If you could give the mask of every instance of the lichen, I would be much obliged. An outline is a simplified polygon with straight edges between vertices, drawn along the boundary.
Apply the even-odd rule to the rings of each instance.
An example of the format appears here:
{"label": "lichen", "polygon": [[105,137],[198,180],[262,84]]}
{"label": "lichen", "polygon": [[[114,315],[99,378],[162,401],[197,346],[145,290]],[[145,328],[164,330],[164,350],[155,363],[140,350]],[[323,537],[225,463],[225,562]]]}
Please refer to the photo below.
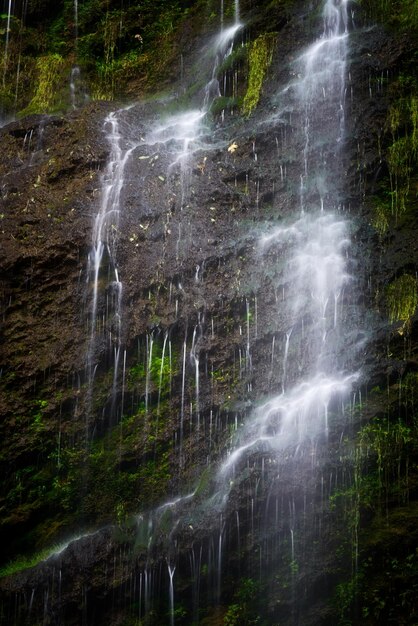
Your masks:
{"label": "lichen", "polygon": [[408,330],[411,319],[415,313],[418,303],[418,293],[416,277],[409,274],[404,274],[392,282],[387,289],[387,303],[390,322],[404,322],[400,331],[401,335],[404,330]]}
{"label": "lichen", "polygon": [[276,39],[276,33],[267,33],[258,37],[255,41],[251,43],[249,51],[249,64],[248,87],[243,101],[242,112],[244,116],[250,116],[252,112],[258,104],[262,87],[267,70],[271,64],[273,51]]}

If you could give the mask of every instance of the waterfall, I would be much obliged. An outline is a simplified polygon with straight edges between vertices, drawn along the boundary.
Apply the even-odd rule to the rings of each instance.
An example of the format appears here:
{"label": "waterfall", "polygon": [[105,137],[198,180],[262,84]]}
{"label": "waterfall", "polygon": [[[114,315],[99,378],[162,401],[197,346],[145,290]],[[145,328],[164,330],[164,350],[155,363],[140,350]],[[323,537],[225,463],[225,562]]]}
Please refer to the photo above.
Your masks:
{"label": "waterfall", "polygon": [[121,192],[123,187],[125,166],[134,147],[124,148],[119,127],[118,112],[112,112],[106,118],[104,124],[107,139],[110,145],[110,157],[102,178],[101,201],[100,207],[95,217],[92,236],[92,246],[89,254],[87,275],[88,287],[91,294],[90,323],[90,333],[86,367],[89,387],[90,405],[92,401],[94,378],[99,358],[97,353],[98,339],[104,331],[108,336],[108,341],[113,353],[113,362],[112,411],[114,410],[114,400],[116,395],[121,347],[121,328],[123,287],[119,275],[117,261],[117,250]]}
{"label": "waterfall", "polygon": [[[119,228],[127,164],[137,167],[139,186],[127,192],[134,207],[129,228],[144,230],[140,243],[150,254],[150,263],[161,261],[156,250],[172,244],[172,265],[166,285],[172,317],[150,321],[143,307],[137,329],[138,344],[145,347],[143,389],[131,393],[132,409],[127,415],[136,430],[129,433],[133,453],[125,464],[146,469],[140,477],[143,484],[158,464],[159,425],[175,468],[164,493],[181,493],[152,508],[135,512],[124,530],[134,540],[132,576],[137,578],[137,596],[133,595],[140,621],[161,609],[165,622],[173,626],[177,618],[176,603],[188,587],[192,590],[193,617],[198,624],[200,598],[213,607],[216,623],[223,622],[224,583],[231,586],[237,573],[267,585],[272,568],[281,560],[287,564],[292,611],[296,605],[298,587],[297,564],[305,550],[301,537],[309,507],[316,524],[315,494],[317,474],[333,435],[333,421],[345,419],[344,404],[360,375],[351,368],[352,357],[344,348],[347,330],[353,324],[346,302],[355,281],[350,263],[350,229],[341,188],[342,157],[345,128],[345,80],[348,39],[346,0],[325,0],[321,37],[291,61],[290,80],[273,99],[274,106],[254,126],[242,119],[233,128],[237,138],[211,130],[209,111],[221,92],[217,74],[221,63],[233,50],[234,40],[241,27],[239,3],[234,1],[234,24],[226,26],[222,7],[220,33],[211,41],[209,70],[199,94],[200,107],[164,116],[152,111],[151,124],[138,125],[134,109],[125,130],[141,140],[130,145],[122,133],[123,111],[111,112],[103,123],[111,154],[101,180],[101,202],[94,220],[88,266],[89,328],[86,375],[88,385],[87,440],[93,415],[95,380],[106,357],[112,366],[111,401],[107,404],[114,424],[128,399],[132,344],[124,346],[123,325],[124,288],[118,261]],[[223,249],[225,259],[206,248],[188,267],[189,243],[193,239],[191,206],[196,165],[203,177],[206,159],[211,160],[213,181],[208,183],[207,213],[216,215],[217,182],[225,184],[238,173],[246,188],[239,197],[237,177],[220,210],[234,214],[237,195],[251,218],[243,227],[249,231],[244,253],[252,256],[250,269],[262,286],[255,295],[250,280],[244,291],[217,292],[209,306],[205,305],[207,260],[228,272],[233,247]],[[226,384],[241,384],[242,398],[223,412],[220,400],[213,400],[216,376],[208,355],[218,339],[220,312],[229,296],[238,312],[233,346],[234,376]],[[280,219],[262,222],[262,183],[257,169],[265,156],[263,149],[271,137],[278,185],[297,180],[280,208]],[[171,384],[172,340],[177,362],[177,400],[166,409],[162,381],[168,358]],[[263,328],[265,299],[259,295],[270,279],[275,299],[268,332]],[[237,169],[229,166],[242,140],[255,173]],[[138,190],[151,180],[151,199],[164,206],[162,227],[156,207],[144,207]],[[238,219],[228,222],[235,247]],[[286,153],[295,147],[296,156],[287,168]],[[172,211],[177,219],[172,240],[170,236]],[[249,207],[249,186],[254,182],[253,206]],[[268,376],[267,384],[257,386],[256,376]],[[208,240],[211,235],[204,226],[202,236]],[[148,241],[145,231],[152,228],[157,224]],[[117,398],[122,377],[122,402]],[[241,569],[241,555],[249,561]],[[136,231],[127,240],[138,241]],[[183,299],[190,305],[182,311]],[[121,452],[120,467],[126,462]],[[162,355],[157,372],[155,362]],[[229,326],[224,341],[229,341]]]}
{"label": "waterfall", "polygon": [[234,0],[234,10],[235,24],[239,24],[240,20],[240,11],[239,0]]}
{"label": "waterfall", "polygon": [[175,616],[174,612],[175,608],[174,601],[174,585],[173,581],[176,568],[176,566],[171,566],[169,562],[167,564],[169,576],[169,595],[170,617],[170,626],[174,626],[175,620]]}
{"label": "waterfall", "polygon": [[[328,436],[328,408],[330,403],[347,396],[358,377],[358,372],[347,372],[338,355],[341,295],[352,280],[347,269],[346,257],[350,245],[348,221],[342,215],[339,198],[334,194],[335,178],[338,174],[329,162],[329,155],[337,159],[344,131],[344,90],[347,31],[346,3],[337,4],[332,0],[327,0],[323,11],[324,27],[322,37],[306,50],[296,62],[295,74],[301,77],[291,85],[292,111],[301,118],[302,152],[300,178],[301,214],[292,222],[274,229],[259,239],[261,259],[273,251],[286,254],[288,260],[284,276],[280,279],[288,286],[284,306],[291,324],[286,334],[283,364],[274,375],[281,381],[282,393],[261,405],[238,433],[235,445],[219,470],[220,489],[224,490],[226,481],[250,455],[270,450],[279,451],[306,443],[313,445],[318,436]],[[289,363],[293,344],[295,356],[303,345],[303,379],[299,380],[295,369],[296,363]],[[323,120],[326,120],[330,153],[319,147],[323,137]],[[289,383],[291,367],[294,380],[293,388]]]}
{"label": "waterfall", "polygon": [[73,10],[74,18],[74,27],[73,31],[74,43],[74,64],[71,69],[69,86],[70,92],[70,103],[72,108],[75,109],[85,103],[88,99],[87,92],[82,80],[81,70],[78,64],[78,50],[79,28],[79,9],[78,0],[74,0]]}

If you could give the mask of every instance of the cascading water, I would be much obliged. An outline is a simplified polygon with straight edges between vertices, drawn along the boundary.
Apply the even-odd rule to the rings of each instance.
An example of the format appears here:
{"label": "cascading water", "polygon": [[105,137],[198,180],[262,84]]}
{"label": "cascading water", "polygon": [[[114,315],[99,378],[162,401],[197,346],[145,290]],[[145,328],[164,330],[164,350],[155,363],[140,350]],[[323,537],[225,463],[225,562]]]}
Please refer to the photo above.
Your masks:
{"label": "cascading water", "polygon": [[172,157],[169,174],[179,165],[180,169],[182,198],[181,207],[187,202],[187,191],[190,174],[189,161],[193,153],[203,147],[208,134],[207,117],[212,104],[221,94],[219,83],[217,76],[217,70],[220,64],[232,51],[234,38],[237,32],[242,26],[238,20],[225,30],[221,24],[221,31],[216,37],[212,46],[211,54],[214,58],[212,74],[203,91],[203,100],[201,108],[191,110],[170,116],[166,119],[158,122],[148,135],[146,141],[149,146],[157,146],[161,144],[168,150]]}
{"label": "cascading water", "polygon": [[75,45],[76,51],[78,47],[78,0],[74,0],[74,27]]}
{"label": "cascading water", "polygon": [[[280,394],[271,398],[255,409],[238,430],[228,455],[220,464],[214,479],[212,495],[203,501],[196,496],[197,491],[164,504],[165,516],[170,512],[171,528],[168,539],[171,551],[176,551],[177,539],[191,517],[200,526],[211,515],[219,515],[220,531],[208,548],[208,564],[213,569],[214,604],[220,603],[226,531],[225,513],[238,496],[241,485],[248,481],[250,469],[260,471],[260,477],[252,489],[248,514],[251,542],[260,542],[260,563],[265,559],[266,564],[284,552],[280,548],[279,527],[287,523],[290,545],[289,558],[292,569],[302,553],[298,522],[297,493],[289,493],[289,512],[282,514],[279,521],[279,505],[280,473],[274,476],[264,504],[258,503],[266,472],[281,467],[284,474],[306,472],[314,473],[328,438],[330,413],[344,415],[344,403],[359,375],[349,370],[340,348],[344,339],[341,320],[347,321],[345,292],[354,280],[347,269],[347,257],[350,245],[349,228],[335,182],[340,176],[340,153],[344,135],[345,63],[348,34],[346,4],[327,0],[323,12],[324,26],[321,38],[296,59],[293,74],[299,77],[283,90],[283,112],[265,123],[271,128],[280,115],[290,115],[301,123],[295,131],[300,147],[299,192],[296,215],[286,225],[270,229],[259,238],[258,257],[260,263],[267,263],[270,257],[286,257],[287,263],[275,290],[283,293],[281,312],[290,323],[283,334],[282,355],[277,371],[272,367],[269,375],[273,386],[283,390]],[[202,120],[212,98],[219,94],[218,87],[212,83],[216,76],[216,67],[205,91],[204,109],[193,116],[172,119],[154,134],[155,141],[182,142],[183,149],[178,152],[180,159],[190,158],[189,146],[204,141]],[[139,528],[148,527],[147,543],[150,547],[161,528],[161,507],[149,517],[138,519]],[[199,394],[199,359],[195,347],[195,327],[190,355],[195,372],[195,391]],[[183,350],[181,441],[183,437],[186,341]],[[247,299],[246,362],[250,363],[250,311]],[[169,603],[172,607],[174,570],[169,564]],[[227,41],[234,32],[223,29],[218,42]],[[259,507],[264,507],[264,523],[260,522]],[[306,515],[306,492],[302,517]],[[169,620],[173,624],[173,612],[171,607]],[[283,181],[283,167],[281,163],[280,176]],[[296,583],[292,573],[292,589]]]}
{"label": "cascading water", "polygon": [[[98,362],[97,353],[99,337],[105,336],[108,344],[108,348],[113,354],[113,365],[114,371],[112,395],[113,400],[116,390],[116,383],[118,379],[121,351],[122,283],[119,277],[116,254],[117,250],[121,192],[123,187],[125,166],[134,147],[123,147],[123,141],[119,127],[118,112],[112,112],[105,119],[104,128],[109,129],[107,137],[111,150],[110,158],[102,179],[101,205],[94,221],[92,245],[88,260],[87,280],[91,296],[90,323],[90,334],[86,368],[89,387],[89,402],[92,402],[94,379]],[[102,294],[105,293],[105,300],[99,301]],[[101,286],[100,282],[105,282],[105,289]],[[90,406],[88,413],[92,412]]]}
{"label": "cascading water", "polygon": [[[301,213],[293,223],[277,228],[260,237],[259,252],[261,260],[270,254],[285,254],[288,260],[286,269],[276,289],[283,289],[284,299],[283,306],[291,323],[285,334],[283,364],[277,373],[283,392],[259,407],[237,434],[236,443],[219,471],[218,482],[223,501],[230,488],[229,479],[251,454],[278,451],[310,442],[313,447],[317,437],[328,434],[328,411],[330,403],[347,395],[359,374],[344,371],[344,363],[339,361],[339,321],[345,289],[351,280],[346,267],[346,256],[349,245],[348,222],[342,217],[340,200],[335,194],[334,178],[339,175],[329,162],[330,156],[337,157],[344,130],[345,65],[347,38],[346,2],[337,5],[333,0],[327,0],[324,9],[324,28],[322,37],[299,58],[294,73],[302,77],[285,89],[291,100],[285,105],[302,120],[302,150],[300,198]],[[325,118],[328,149],[322,148]],[[293,386],[286,385],[286,377],[292,368]],[[289,363],[289,356],[292,352],[298,363]],[[303,372],[303,378],[297,373],[297,368]]]}

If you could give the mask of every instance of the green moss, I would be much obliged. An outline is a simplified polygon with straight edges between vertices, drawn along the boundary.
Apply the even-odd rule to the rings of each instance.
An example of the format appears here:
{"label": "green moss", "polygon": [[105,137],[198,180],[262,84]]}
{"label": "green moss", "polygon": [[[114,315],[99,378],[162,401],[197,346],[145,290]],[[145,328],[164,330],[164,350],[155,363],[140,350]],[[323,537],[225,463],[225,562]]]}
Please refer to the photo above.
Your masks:
{"label": "green moss", "polygon": [[392,91],[396,91],[399,94],[389,109],[386,126],[392,137],[392,141],[387,150],[386,156],[389,172],[391,195],[391,212],[396,218],[407,211],[410,199],[410,189],[413,172],[418,156],[418,86],[414,78],[400,74],[392,87]]}
{"label": "green moss", "polygon": [[248,87],[243,101],[242,112],[244,116],[249,116],[258,104],[262,87],[267,70],[271,64],[274,46],[276,41],[276,33],[267,33],[258,37],[255,41],[250,44],[249,53],[249,66]]}
{"label": "green moss", "polygon": [[[14,95],[7,86],[3,87],[0,87],[0,111],[7,112],[11,111],[13,109],[14,101]],[[0,66],[1,68],[1,63]]]}
{"label": "green moss", "polygon": [[382,488],[390,489],[394,486],[392,480],[396,474],[398,465],[405,453],[408,445],[412,440],[412,433],[410,428],[401,422],[393,423],[376,419],[362,428],[359,433],[358,440],[359,458],[362,462],[370,453],[376,457],[377,467],[377,474]]}
{"label": "green moss", "polygon": [[227,56],[219,66],[217,70],[217,75],[220,80],[223,73],[242,62],[247,60],[248,54],[249,45],[247,44],[238,47],[230,54]]}
{"label": "green moss", "polygon": [[137,433],[145,429],[145,415],[143,410],[136,421],[132,417],[130,422],[116,427],[112,433],[104,439],[94,444],[87,460],[86,469],[88,489],[83,502],[83,510],[90,518],[98,516],[102,520],[120,520],[122,516],[137,512],[142,508],[152,506],[160,502],[166,494],[170,477],[169,450],[164,450],[160,444],[156,458],[145,458],[141,455],[153,448],[155,438],[148,436],[146,448]]}
{"label": "green moss", "polygon": [[59,551],[60,547],[57,545],[28,556],[20,556],[14,559],[4,566],[0,568],[0,578],[13,575],[30,568],[34,567],[49,557],[55,552]]}
{"label": "green moss", "polygon": [[408,274],[404,274],[395,280],[388,286],[386,296],[390,322],[403,322],[402,329],[408,328],[411,319],[415,313],[418,303],[418,296],[417,281],[415,277]]}
{"label": "green moss", "polygon": [[398,226],[401,220],[408,221],[414,215],[416,202],[416,168],[418,153],[418,86],[415,78],[407,74],[400,73],[390,87],[390,91],[396,96],[389,109],[384,130],[391,136],[390,142],[378,137],[379,158],[387,163],[389,176],[380,181],[378,194],[368,200],[372,205],[372,215],[371,224],[382,238],[389,231],[394,221]]}
{"label": "green moss", "polygon": [[411,96],[409,104],[410,114],[411,119],[412,123],[412,131],[411,138],[412,150],[415,157],[417,157],[418,147],[418,95],[416,96]]}
{"label": "green moss", "polygon": [[63,103],[60,97],[60,90],[63,80],[63,72],[65,68],[65,61],[58,53],[46,55],[38,58],[36,63],[37,75],[37,84],[34,96],[27,108],[20,113],[24,115],[32,113],[44,113],[54,111],[62,107]]}
{"label": "green moss", "polygon": [[215,99],[212,104],[210,109],[210,113],[214,116],[218,115],[225,110],[229,111],[239,106],[241,100],[238,98],[221,96]]}
{"label": "green moss", "polygon": [[127,389],[134,390],[144,393],[147,385],[149,393],[155,392],[159,393],[160,400],[165,398],[170,393],[172,380],[177,370],[177,354],[173,348],[171,350],[171,360],[168,348],[167,346],[163,355],[163,345],[158,342],[154,342],[151,357],[146,357],[146,362],[142,361],[136,363],[128,370],[127,379]]}
{"label": "green moss", "polygon": [[372,226],[378,233],[380,237],[383,237],[389,229],[390,207],[388,212],[387,206],[382,203],[378,203],[380,204],[375,205],[373,209]]}

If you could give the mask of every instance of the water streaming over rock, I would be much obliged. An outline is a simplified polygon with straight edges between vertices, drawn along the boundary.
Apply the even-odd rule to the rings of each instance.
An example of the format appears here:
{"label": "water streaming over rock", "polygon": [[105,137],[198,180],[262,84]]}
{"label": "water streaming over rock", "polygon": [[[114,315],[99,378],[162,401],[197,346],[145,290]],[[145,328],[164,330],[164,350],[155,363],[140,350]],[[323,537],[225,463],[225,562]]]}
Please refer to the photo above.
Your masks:
{"label": "water streaming over rock", "polygon": [[88,383],[90,390],[90,404],[92,400],[94,379],[98,362],[98,356],[103,350],[100,339],[105,341],[107,350],[113,355],[113,383],[112,400],[115,396],[116,384],[118,380],[121,352],[122,302],[122,283],[119,276],[117,260],[118,234],[121,205],[121,194],[124,182],[124,169],[134,146],[126,147],[119,128],[118,112],[112,112],[105,118],[104,127],[111,150],[111,156],[102,178],[101,203],[94,220],[91,249],[88,260],[87,278],[90,297],[90,335],[86,366]]}
{"label": "water streaming over rock", "polygon": [[[226,28],[221,27],[221,31],[214,37],[209,47],[208,57],[212,67],[212,72],[202,91],[202,100],[199,108],[189,110],[169,116],[159,120],[148,134],[145,140],[148,145],[157,147],[161,144],[171,156],[171,161],[168,174],[172,174],[176,167],[180,168],[181,184],[181,205],[187,204],[188,186],[190,180],[191,168],[190,160],[193,154],[206,145],[210,131],[208,124],[208,114],[213,103],[221,94],[217,71],[221,62],[231,54],[236,33],[242,28],[242,24],[237,19],[234,24]],[[183,234],[179,233],[179,242]]]}
{"label": "water streaming over rock", "polygon": [[[234,0],[234,23],[226,27],[222,1],[221,29],[210,47],[211,66],[200,94],[200,108],[152,118],[152,124],[140,129],[120,111],[107,115],[104,126],[111,154],[102,178],[100,208],[95,216],[87,272],[89,335],[86,368],[90,404],[86,409],[88,441],[94,402],[96,373],[107,359],[112,376],[109,411],[111,424],[124,421],[126,391],[135,372],[141,379],[140,406],[141,426],[152,445],[143,455],[158,464],[158,434],[165,429],[163,407],[174,369],[179,394],[175,409],[177,424],[173,447],[178,475],[174,484],[178,494],[150,510],[139,511],[124,531],[135,539],[132,553],[139,559],[128,575],[120,574],[126,594],[140,620],[150,620],[161,609],[160,623],[177,624],[176,600],[188,588],[194,623],[198,623],[201,600],[214,608],[214,620],[222,624],[223,582],[231,586],[232,573],[247,576],[267,587],[277,583],[275,571],[286,571],[287,600],[294,624],[300,624],[297,605],[299,561],[309,576],[321,538],[321,507],[327,491],[321,474],[321,495],[318,499],[318,474],[326,457],[331,420],[345,422],[351,391],[360,374],[352,368],[353,355],[344,353],[345,334],[351,330],[348,293],[356,287],[350,259],[350,227],[341,186],[345,112],[345,69],[348,39],[347,1],[326,0],[323,10],[323,29],[319,38],[291,62],[290,79],[271,100],[274,106],[251,131],[251,156],[254,206],[250,208],[259,217],[263,182],[257,176],[265,133],[275,138],[276,182],[282,185],[289,209],[276,225],[272,220],[246,225],[248,233],[231,235],[233,250],[237,240],[252,258],[254,279],[269,285],[277,314],[267,335],[264,365],[253,359],[253,346],[264,337],[265,312],[250,288],[241,292],[240,273],[233,277],[239,297],[234,294],[237,313],[233,375],[230,380],[231,387],[243,381],[246,393],[241,404],[221,410],[214,399],[218,378],[210,345],[216,336],[218,319],[205,306],[207,265],[223,262],[221,258],[193,259],[191,278],[185,274],[194,234],[190,206],[196,176],[204,173],[207,157],[215,153],[216,169],[222,172],[228,158],[232,160],[243,136],[223,136],[221,120],[215,134],[209,113],[213,102],[223,94],[218,68],[231,53],[241,28],[239,2]],[[152,245],[161,250],[157,271],[173,238],[172,223],[178,226],[168,300],[171,310],[170,324],[158,318],[147,327],[138,343],[136,370],[127,374],[127,364],[134,362],[124,342],[123,294],[128,277],[119,274],[118,247],[125,204],[135,204],[140,230],[152,230],[156,209],[141,205],[143,197],[130,196],[125,174],[131,160],[135,162],[141,186],[148,167],[155,190],[161,182],[176,211],[169,209]],[[241,184],[241,197],[249,197],[250,173],[241,171],[233,176],[234,193]],[[272,395],[253,398],[253,383],[264,373]],[[305,545],[302,535],[308,520],[314,520],[316,545]],[[112,554],[115,572],[130,567],[118,547]],[[216,190],[211,190],[208,225],[216,224]],[[193,301],[193,315],[182,321],[179,311],[187,297]],[[150,289],[145,300],[150,308],[158,297]],[[139,235],[129,231],[128,242],[137,247]],[[286,189],[288,169],[298,184]],[[195,453],[202,476],[192,471]],[[136,223],[124,222],[125,227],[140,232]],[[231,257],[226,246],[225,275]],[[154,191],[156,200],[162,204],[163,192]],[[220,293],[217,302],[220,308],[227,297]],[[271,611],[280,620],[280,606]],[[183,288],[183,271],[190,294]],[[142,444],[133,439],[136,453]],[[296,154],[291,160],[287,154],[292,148]],[[137,399],[131,389],[132,408]],[[183,482],[183,469],[190,472]],[[210,242],[208,231],[201,235]],[[241,555],[249,562],[244,568]]]}
{"label": "water streaming over rock", "polygon": [[[200,488],[167,502],[154,512],[138,517],[138,536],[145,536],[141,541],[155,557],[156,539],[163,532],[170,554],[177,554],[184,535],[207,524],[219,526],[208,546],[207,566],[213,589],[212,602],[220,604],[224,571],[224,553],[229,535],[228,514],[253,473],[259,477],[250,490],[251,495],[246,515],[251,545],[260,541],[260,568],[284,556],[278,537],[288,533],[291,570],[292,602],[295,610],[296,563],[306,550],[300,538],[300,518],[307,515],[306,492],[302,513],[298,508],[299,493],[282,484],[289,500],[287,514],[279,504],[280,474],[292,474],[314,476],[328,439],[330,414],[343,416],[352,388],[359,376],[358,371],[351,371],[341,349],[345,334],[340,320],[347,322],[345,291],[352,288],[353,279],[346,263],[350,248],[349,222],[346,218],[338,183],[341,169],[340,156],[344,136],[345,70],[347,42],[347,21],[346,4],[327,0],[323,10],[323,31],[321,37],[294,61],[294,79],[281,91],[279,112],[262,123],[272,129],[286,117],[298,120],[299,126],[294,132],[300,146],[299,187],[296,209],[286,220],[286,224],[267,228],[258,239],[256,253],[261,266],[283,256],[287,261],[274,290],[282,293],[281,312],[290,323],[284,333],[278,368],[275,364],[273,339],[270,374],[271,384],[282,391],[265,401],[247,416],[243,425],[237,426],[229,451],[212,474],[212,493],[205,498],[199,497]],[[206,85],[202,109],[176,115],[156,125],[146,141],[147,145],[156,146],[162,143],[170,155],[170,168],[181,167],[181,207],[186,207],[193,154],[208,148],[206,115],[212,100],[220,95],[217,71],[220,56],[228,54],[235,34],[240,27],[237,7],[235,25],[222,29],[216,41],[216,57],[212,77]],[[179,461],[181,468],[184,462],[183,444],[186,407],[185,399],[187,352],[194,375],[195,402],[190,410],[191,430],[193,413],[197,432],[201,421],[199,397],[201,363],[198,344],[205,331],[199,324],[185,337],[182,349]],[[245,338],[245,347],[241,353],[246,377],[250,377],[253,369],[251,353],[252,331],[251,317],[258,317],[257,300],[253,302],[253,312],[247,297],[245,324],[239,331]],[[169,590],[170,624],[174,624],[175,581],[180,574],[181,564],[167,561]],[[238,545],[241,541],[239,530],[239,508],[233,512],[234,525],[238,519]],[[189,561],[195,571],[194,546]],[[284,181],[284,167],[280,162],[279,177]],[[286,146],[277,144],[279,159]],[[210,438],[212,434],[213,411],[210,415]],[[199,594],[200,583],[195,581],[195,594]],[[253,142],[254,162],[259,161]],[[268,489],[265,483],[268,475],[272,481]],[[199,283],[198,265],[194,282]],[[279,522],[279,506],[283,510]]]}
{"label": "water streaming over rock", "polygon": [[[324,27],[321,37],[296,60],[294,74],[298,77],[285,88],[285,108],[300,121],[301,145],[299,211],[283,225],[271,229],[259,239],[258,254],[262,264],[268,255],[285,256],[287,262],[276,288],[284,292],[282,306],[290,323],[285,335],[281,364],[276,371],[272,367],[271,376],[282,389],[281,393],[261,404],[238,430],[229,454],[221,463],[215,478],[216,489],[208,501],[195,505],[194,515],[206,517],[208,508],[220,514],[220,526],[216,555],[216,588],[215,601],[220,601],[225,523],[222,510],[229,507],[229,500],[248,479],[249,467],[261,464],[262,480],[265,463],[282,465],[285,474],[289,458],[300,466],[298,472],[313,470],[317,464],[318,446],[326,446],[329,429],[329,412],[341,413],[359,374],[348,369],[341,352],[344,331],[341,327],[346,289],[351,286],[353,279],[347,267],[347,257],[350,245],[349,226],[335,182],[340,172],[339,156],[344,135],[345,71],[347,40],[347,2],[337,3],[327,0],[323,12]],[[300,541],[295,501],[292,495],[289,505],[290,562],[294,564],[300,556]],[[198,373],[199,363],[195,353],[195,327],[190,355],[196,371],[196,394],[199,389]],[[255,505],[257,498],[257,485],[251,500],[251,534],[255,542]],[[251,363],[249,322],[250,312],[247,300],[247,322],[246,363]],[[202,117],[198,112],[193,120],[192,141],[196,140]],[[185,149],[181,154],[185,155],[190,139],[188,133],[182,133]],[[206,90],[205,105],[206,110],[213,86],[209,83]],[[173,594],[173,578],[170,574],[170,599]],[[182,520],[176,515],[175,528]],[[269,494],[266,507],[266,517],[269,510]],[[177,506],[179,499],[166,507]]]}

